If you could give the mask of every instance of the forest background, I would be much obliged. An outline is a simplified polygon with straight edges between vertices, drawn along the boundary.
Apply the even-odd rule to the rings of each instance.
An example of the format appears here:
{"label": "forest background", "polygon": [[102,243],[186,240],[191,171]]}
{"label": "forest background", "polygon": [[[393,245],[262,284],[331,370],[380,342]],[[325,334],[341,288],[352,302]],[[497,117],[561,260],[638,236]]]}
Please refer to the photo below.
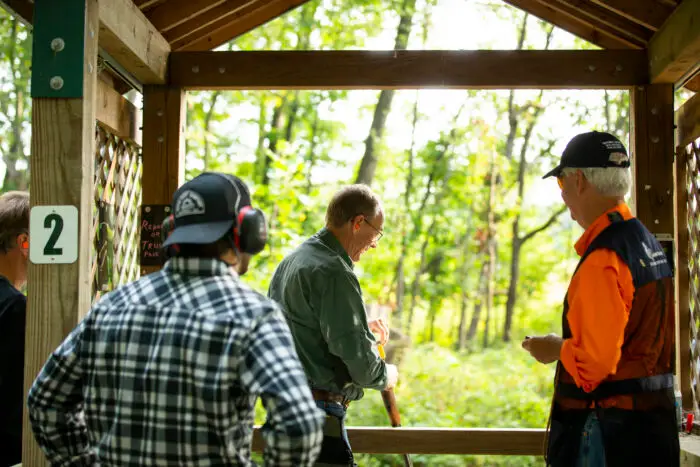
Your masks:
{"label": "forest background", "polygon": [[[187,99],[186,179],[206,170],[234,172],[250,185],[256,205],[264,210],[270,223],[270,244],[255,260],[245,281],[264,294],[276,264],[292,249],[323,226],[325,208],[331,196],[342,184],[367,183],[381,196],[386,212],[384,235],[377,249],[367,253],[356,267],[370,316],[387,318],[393,331],[388,357],[400,365],[400,381],[396,392],[404,426],[461,427],[543,427],[547,420],[554,367],[540,365],[519,347],[523,336],[560,331],[560,306],[577,258],[571,246],[582,232],[564,208],[556,182],[540,176],[556,163],[567,141],[577,133],[593,130],[608,131],[629,144],[629,94],[625,91],[455,91],[451,90],[359,91],[310,91],[190,92]],[[464,50],[483,49],[593,49],[598,48],[498,0],[314,0],[220,48],[224,50],[421,49]],[[30,77],[32,31],[0,8],[0,190],[29,189],[31,120]],[[414,456],[415,465],[460,466],[541,466],[542,459],[530,457],[446,456]],[[351,405],[347,424],[389,426],[378,392],[368,390],[364,399]],[[402,465],[399,455],[357,456],[360,466]],[[139,106],[141,96],[133,92],[128,97]],[[678,93],[676,108],[688,97]]]}

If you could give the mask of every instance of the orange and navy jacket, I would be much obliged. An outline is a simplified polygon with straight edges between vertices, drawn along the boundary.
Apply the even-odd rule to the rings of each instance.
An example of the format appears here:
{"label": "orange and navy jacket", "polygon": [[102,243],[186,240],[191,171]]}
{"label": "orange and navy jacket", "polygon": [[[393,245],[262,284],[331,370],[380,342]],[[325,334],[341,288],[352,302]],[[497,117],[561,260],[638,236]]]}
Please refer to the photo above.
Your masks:
{"label": "orange and navy jacket", "polygon": [[582,258],[570,284],[564,304],[563,323],[563,344],[561,349],[556,398],[558,403],[565,408],[584,408],[628,405],[623,394],[655,390],[649,387],[639,389],[639,383],[663,386],[665,390],[672,379],[675,347],[675,336],[672,268],[658,241],[631,213],[627,205],[622,203],[603,214],[590,225],[574,246]]}

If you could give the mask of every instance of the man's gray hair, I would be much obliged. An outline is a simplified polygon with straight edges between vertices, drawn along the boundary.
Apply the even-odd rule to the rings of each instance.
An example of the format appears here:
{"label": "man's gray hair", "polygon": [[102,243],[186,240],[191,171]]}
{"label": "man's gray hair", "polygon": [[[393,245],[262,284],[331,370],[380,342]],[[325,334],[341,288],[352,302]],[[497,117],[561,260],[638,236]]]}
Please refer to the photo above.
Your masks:
{"label": "man's gray hair", "polygon": [[632,181],[630,168],[621,168],[610,167],[606,168],[563,168],[562,175],[567,176],[574,173],[579,169],[586,178],[598,191],[602,196],[624,198],[630,190]]}
{"label": "man's gray hair", "polygon": [[372,219],[380,213],[381,209],[381,202],[374,192],[368,186],[361,184],[356,184],[341,188],[333,197],[327,208],[326,217],[326,225],[333,227],[340,227],[358,215],[363,215],[367,218]]}

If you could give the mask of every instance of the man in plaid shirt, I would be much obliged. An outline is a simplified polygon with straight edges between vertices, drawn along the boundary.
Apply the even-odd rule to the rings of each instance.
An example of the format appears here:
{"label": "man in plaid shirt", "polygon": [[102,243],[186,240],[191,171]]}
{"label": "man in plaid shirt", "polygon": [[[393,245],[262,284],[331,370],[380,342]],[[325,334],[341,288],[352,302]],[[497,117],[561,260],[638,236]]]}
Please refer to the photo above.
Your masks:
{"label": "man in plaid shirt", "polygon": [[195,466],[254,465],[250,459],[255,400],[260,396],[268,413],[263,429],[265,465],[310,466],[319,454],[325,413],[316,408],[287,325],[276,305],[240,282],[239,275],[246,272],[251,255],[263,250],[267,238],[263,213],[252,208],[247,187],[235,176],[206,172],[180,187],[173,196],[174,229],[165,244],[173,255],[161,271],[143,277],[104,296],[52,354],[29,391],[28,405],[32,431],[52,466],[112,465],[117,466]]}

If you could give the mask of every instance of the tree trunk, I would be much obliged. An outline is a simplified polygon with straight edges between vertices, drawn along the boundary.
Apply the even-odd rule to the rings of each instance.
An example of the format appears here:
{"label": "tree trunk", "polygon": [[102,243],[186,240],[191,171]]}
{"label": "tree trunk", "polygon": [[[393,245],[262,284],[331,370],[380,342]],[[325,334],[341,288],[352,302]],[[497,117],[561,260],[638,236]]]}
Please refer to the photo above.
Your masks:
{"label": "tree trunk", "polygon": [[[387,117],[390,111],[395,90],[382,90],[379,95],[378,101],[375,109],[369,133],[365,141],[365,151],[363,156],[355,183],[362,184],[371,185],[373,179],[375,174],[378,161],[376,151],[376,147],[382,139]],[[415,9],[416,0],[403,0],[403,4],[395,41],[395,50],[404,50],[406,49],[412,26],[412,22]]]}
{"label": "tree trunk", "polygon": [[420,277],[425,272],[427,267],[426,258],[426,252],[429,241],[433,233],[434,228],[437,222],[434,220],[428,229],[426,233],[424,241],[421,247],[420,265],[412,283],[411,290],[411,299],[408,314],[408,319],[406,328],[406,332],[410,337],[410,334],[414,313],[415,302],[420,288]]}
{"label": "tree trunk", "polygon": [[280,135],[283,130],[283,124],[284,110],[286,103],[286,95],[278,105],[274,108],[270,123],[271,127],[270,131],[267,136],[268,142],[268,151],[265,152],[261,169],[261,177],[262,185],[266,186],[269,185],[269,168],[272,163],[272,154],[277,154],[277,146]]}
{"label": "tree trunk", "polygon": [[24,119],[24,90],[18,84],[18,79],[16,62],[19,25],[18,21],[14,16],[11,20],[10,36],[8,39],[8,59],[12,81],[12,85],[15,91],[13,115],[11,118],[8,109],[10,102],[5,102],[2,106],[4,114],[12,121],[11,126],[11,141],[7,153],[3,157],[3,161],[6,166],[6,170],[2,186],[4,190],[27,190],[29,180],[27,171],[23,171],[17,170],[17,162],[26,159],[22,137],[22,126]]}
{"label": "tree trunk", "polygon": [[473,342],[476,337],[476,335],[481,316],[482,301],[485,294],[486,286],[486,280],[490,263],[489,264],[488,258],[484,258],[479,275],[479,283],[476,296],[476,300],[472,317],[466,339],[467,342]]}
{"label": "tree trunk", "polygon": [[410,200],[413,183],[413,169],[415,150],[415,139],[418,116],[418,95],[416,94],[413,111],[412,134],[411,144],[407,152],[408,164],[408,170],[404,195],[404,207],[405,211],[401,250],[396,269],[396,318],[399,328],[403,330],[403,319],[404,297],[406,287],[404,265],[409,243],[409,238],[406,231],[411,218],[410,213]]}
{"label": "tree trunk", "polygon": [[495,214],[494,213],[496,193],[496,187],[498,178],[495,161],[495,154],[492,152],[490,168],[491,168],[487,219],[488,225],[487,232],[487,256],[489,265],[487,269],[486,279],[486,295],[484,301],[486,305],[486,311],[483,341],[484,348],[488,347],[489,337],[489,328],[493,304],[494,284],[496,261]]}
{"label": "tree trunk", "polygon": [[217,91],[212,94],[209,108],[205,116],[203,124],[204,136],[204,152],[203,156],[204,170],[205,171],[209,170],[211,153],[210,149],[210,145],[209,136],[211,119],[212,119],[215,108],[216,103],[221,94],[221,91]]}

